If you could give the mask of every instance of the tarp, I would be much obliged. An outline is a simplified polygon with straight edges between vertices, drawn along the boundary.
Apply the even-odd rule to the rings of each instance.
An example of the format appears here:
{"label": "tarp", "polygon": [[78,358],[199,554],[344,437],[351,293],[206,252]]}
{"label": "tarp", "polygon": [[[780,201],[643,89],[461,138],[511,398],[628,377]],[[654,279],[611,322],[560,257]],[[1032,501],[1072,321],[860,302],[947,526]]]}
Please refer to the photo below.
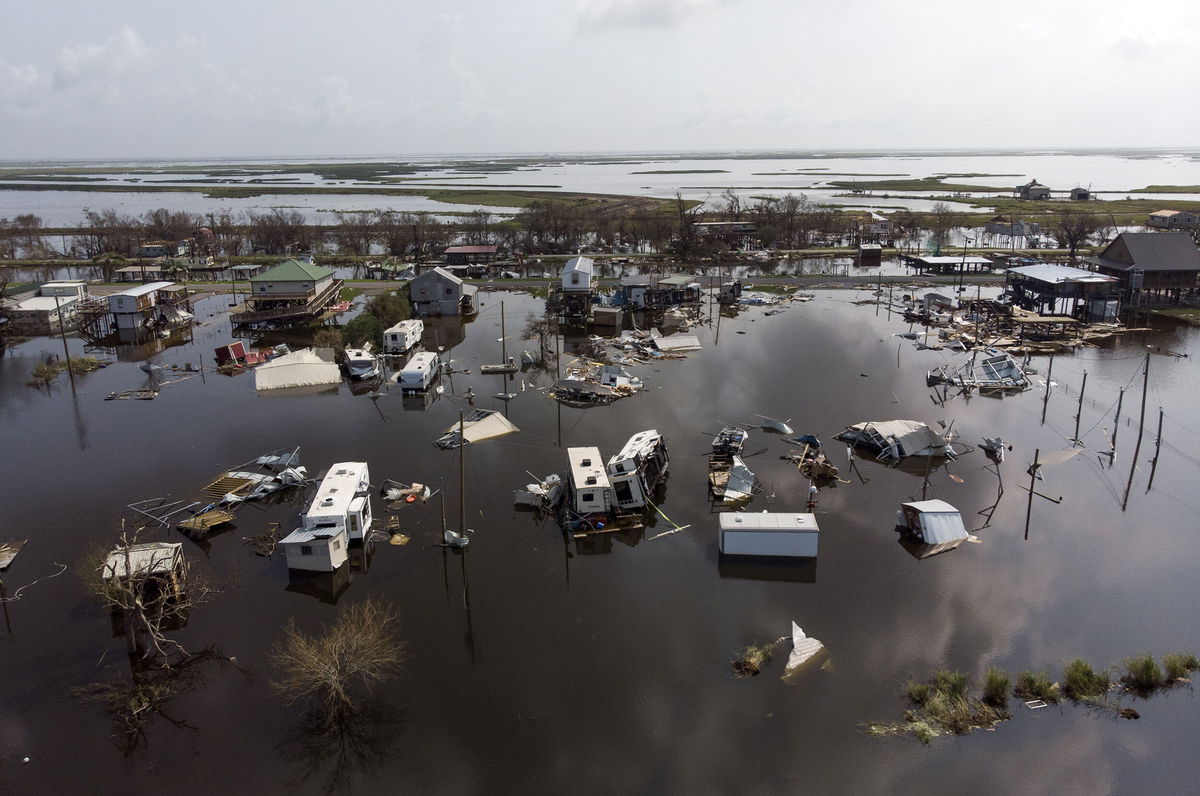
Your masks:
{"label": "tarp", "polygon": [[305,349],[284,355],[258,367],[255,371],[255,385],[257,390],[265,390],[304,387],[311,387],[338,384],[341,378],[337,365],[321,357],[311,349]]}

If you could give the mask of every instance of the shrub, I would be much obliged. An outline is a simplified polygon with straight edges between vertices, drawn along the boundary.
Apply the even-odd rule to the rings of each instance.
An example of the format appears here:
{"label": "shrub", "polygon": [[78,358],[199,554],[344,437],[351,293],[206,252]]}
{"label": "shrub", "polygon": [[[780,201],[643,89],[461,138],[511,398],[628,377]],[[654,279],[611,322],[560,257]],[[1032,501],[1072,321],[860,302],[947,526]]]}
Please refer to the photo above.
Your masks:
{"label": "shrub", "polygon": [[931,690],[929,684],[913,681],[909,681],[905,690],[905,695],[910,702],[915,705],[924,705],[927,701],[930,695]]}
{"label": "shrub", "polygon": [[969,684],[969,679],[967,675],[958,671],[940,670],[934,674],[934,688],[941,693],[951,698],[965,698]]}
{"label": "shrub", "polygon": [[1187,679],[1192,672],[1200,669],[1200,661],[1195,654],[1173,653],[1167,653],[1162,659],[1167,681],[1174,681]]}
{"label": "shrub", "polygon": [[1081,659],[1075,659],[1064,668],[1064,693],[1069,697],[1077,701],[1100,698],[1106,694],[1110,684],[1110,679],[1106,671],[1095,672],[1088,663]]}
{"label": "shrub", "polygon": [[1010,678],[1007,673],[995,667],[989,667],[985,675],[983,686],[983,700],[986,704],[1000,708],[1007,708],[1010,684]]}
{"label": "shrub", "polygon": [[1136,693],[1147,694],[1164,684],[1164,678],[1162,670],[1155,659],[1148,653],[1130,657],[1125,662],[1126,674],[1121,678],[1128,688]]}
{"label": "shrub", "polygon": [[1036,673],[1028,671],[1023,671],[1018,675],[1014,692],[1016,696],[1025,699],[1040,699],[1048,703],[1056,703],[1060,701],[1060,697],[1057,685],[1051,682],[1047,674],[1040,672]]}

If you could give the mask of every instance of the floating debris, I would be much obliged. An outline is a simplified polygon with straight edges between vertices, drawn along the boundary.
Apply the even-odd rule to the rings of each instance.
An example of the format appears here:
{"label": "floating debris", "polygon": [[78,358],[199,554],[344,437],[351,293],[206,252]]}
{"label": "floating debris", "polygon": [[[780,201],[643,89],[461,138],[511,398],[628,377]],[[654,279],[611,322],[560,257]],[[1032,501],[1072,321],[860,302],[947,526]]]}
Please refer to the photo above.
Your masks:
{"label": "floating debris", "polygon": [[464,439],[468,443],[475,443],[516,432],[520,429],[500,413],[494,410],[475,409],[470,412],[461,423],[456,423],[447,429],[445,433],[434,442],[441,449],[451,449],[459,447]]}
{"label": "floating debris", "polygon": [[792,621],[792,641],[793,647],[785,667],[785,672],[782,678],[786,681],[807,665],[814,662],[818,655],[826,650],[823,643],[807,636],[795,621]]}
{"label": "floating debris", "polygon": [[949,426],[945,432],[936,432],[926,423],[910,420],[893,420],[863,422],[849,426],[835,437],[857,447],[863,447],[877,453],[876,460],[899,459],[910,456],[928,456],[952,458],[970,449],[966,446],[955,443],[957,436]]}
{"label": "floating debris", "polygon": [[0,571],[6,570],[12,563],[27,541],[27,540],[0,543]]}

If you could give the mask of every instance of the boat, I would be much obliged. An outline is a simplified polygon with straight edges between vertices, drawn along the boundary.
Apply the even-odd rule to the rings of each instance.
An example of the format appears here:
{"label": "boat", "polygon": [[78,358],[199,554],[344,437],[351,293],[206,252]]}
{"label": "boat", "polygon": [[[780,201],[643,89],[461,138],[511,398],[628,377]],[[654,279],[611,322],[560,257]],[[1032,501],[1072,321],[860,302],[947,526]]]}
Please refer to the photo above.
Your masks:
{"label": "boat", "polygon": [[371,353],[368,347],[357,349],[346,349],[344,354],[343,367],[349,377],[354,380],[364,380],[378,377],[381,373],[381,367],[379,359]]}
{"label": "boat", "polygon": [[514,359],[507,355],[506,349],[505,332],[505,321],[504,302],[500,302],[501,334],[500,341],[502,349],[502,364],[486,364],[479,367],[480,374],[509,374],[517,372],[518,367]]}
{"label": "boat", "polygon": [[735,426],[725,426],[714,438],[712,442],[712,456],[718,456],[727,457],[741,454],[749,434],[745,429]]}

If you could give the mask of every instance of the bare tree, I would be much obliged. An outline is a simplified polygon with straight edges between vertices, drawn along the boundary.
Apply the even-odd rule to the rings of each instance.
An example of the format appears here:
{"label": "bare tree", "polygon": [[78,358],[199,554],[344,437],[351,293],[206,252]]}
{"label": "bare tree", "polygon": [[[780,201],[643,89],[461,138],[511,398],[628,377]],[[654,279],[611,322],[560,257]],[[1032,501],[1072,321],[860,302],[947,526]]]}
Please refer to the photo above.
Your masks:
{"label": "bare tree", "polygon": [[1060,248],[1069,248],[1070,255],[1073,259],[1077,250],[1087,243],[1088,239],[1102,227],[1102,221],[1096,214],[1075,210],[1063,210],[1056,213],[1051,230]]}
{"label": "bare tree", "polygon": [[389,605],[369,599],[344,610],[334,623],[320,635],[308,635],[298,629],[293,622],[285,629],[283,639],[273,648],[272,657],[278,676],[271,684],[289,703],[303,700],[316,702],[319,709],[331,721],[356,712],[359,698],[355,691],[369,688],[387,679],[406,658],[406,645],[395,636],[399,617]]}

